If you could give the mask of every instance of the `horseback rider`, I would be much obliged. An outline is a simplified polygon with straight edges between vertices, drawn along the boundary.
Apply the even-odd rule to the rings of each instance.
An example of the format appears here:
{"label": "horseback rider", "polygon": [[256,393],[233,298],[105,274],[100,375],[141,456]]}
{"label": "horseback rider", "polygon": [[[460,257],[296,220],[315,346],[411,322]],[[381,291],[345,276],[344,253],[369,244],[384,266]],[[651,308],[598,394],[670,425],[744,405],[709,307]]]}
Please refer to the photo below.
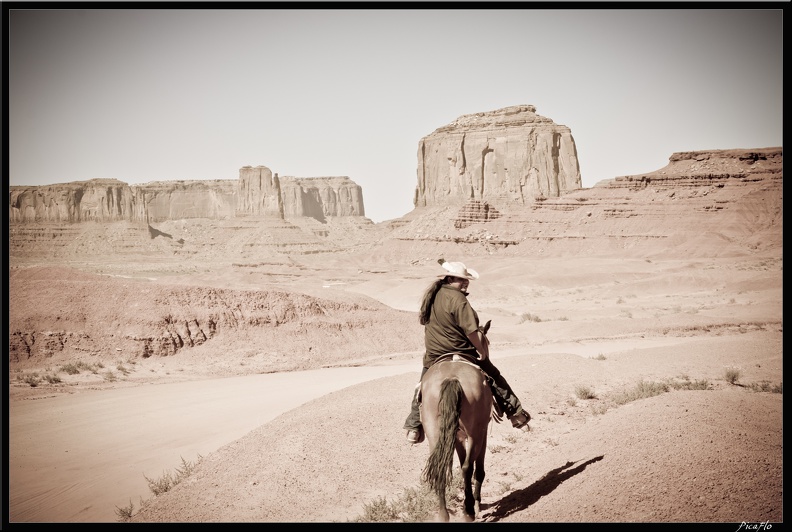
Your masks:
{"label": "horseback rider", "polygon": [[[429,367],[441,357],[450,353],[459,353],[475,360],[479,367],[488,375],[494,399],[515,428],[523,428],[532,418],[522,407],[520,402],[505,379],[489,359],[489,341],[486,336],[486,327],[480,327],[478,315],[467,300],[469,280],[479,279],[479,273],[460,262],[450,262],[440,259],[440,263],[446,272],[430,285],[422,299],[419,320],[424,327],[426,351],[423,358],[422,378]],[[420,417],[418,384],[412,402],[411,411],[404,424],[409,443],[420,443],[425,439]]]}

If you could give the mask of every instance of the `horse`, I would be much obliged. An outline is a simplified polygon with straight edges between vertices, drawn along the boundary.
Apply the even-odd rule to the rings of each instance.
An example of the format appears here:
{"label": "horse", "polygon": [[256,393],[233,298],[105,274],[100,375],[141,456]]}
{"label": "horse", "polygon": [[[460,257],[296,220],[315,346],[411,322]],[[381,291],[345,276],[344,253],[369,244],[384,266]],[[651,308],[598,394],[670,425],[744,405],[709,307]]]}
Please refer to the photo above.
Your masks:
{"label": "horse", "polygon": [[485,373],[475,363],[466,361],[458,354],[439,360],[429,367],[421,381],[421,419],[430,452],[421,477],[437,495],[440,521],[449,522],[449,515],[446,503],[446,488],[452,482],[453,455],[456,450],[464,482],[464,519],[469,522],[474,521],[480,509],[481,488],[485,475],[485,461],[488,425],[491,419],[500,419],[494,404],[492,392]]}

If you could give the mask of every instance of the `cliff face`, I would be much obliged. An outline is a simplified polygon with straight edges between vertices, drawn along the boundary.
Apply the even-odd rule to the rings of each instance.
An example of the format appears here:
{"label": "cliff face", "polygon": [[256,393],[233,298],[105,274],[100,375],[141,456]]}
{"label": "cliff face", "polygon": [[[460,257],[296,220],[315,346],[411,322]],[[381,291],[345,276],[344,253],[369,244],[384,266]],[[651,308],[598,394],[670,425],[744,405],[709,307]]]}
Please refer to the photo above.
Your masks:
{"label": "cliff face", "polygon": [[449,125],[439,128],[419,141],[418,158],[418,181],[414,198],[415,207],[458,205],[473,200],[528,204],[539,198],[555,197],[582,187],[575,143],[568,127],[556,124],[551,120],[536,114],[534,105],[520,105],[483,113],[462,116]]}
{"label": "cliff face", "polygon": [[284,215],[288,217],[307,216],[323,222],[328,215],[334,217],[351,216],[365,216],[362,192],[362,188],[346,177],[330,177],[308,178],[282,177],[280,181],[284,207]]}
{"label": "cliff face", "polygon": [[9,214],[11,222],[72,222],[95,221],[101,222],[126,220],[133,221],[145,221],[146,208],[141,192],[120,181],[113,179],[96,179],[88,181],[54,185],[25,187],[21,186],[10,187],[10,205]]}
{"label": "cliff face", "polygon": [[280,179],[266,166],[240,168],[238,180],[182,181],[161,181],[132,186],[115,179],[102,179],[43,186],[10,186],[9,221],[15,223],[55,222],[61,223],[126,221],[150,223],[193,218],[226,219],[245,216],[265,216],[279,219],[307,216],[323,222],[329,217],[364,216],[362,188],[347,177],[298,178],[292,177]]}
{"label": "cliff face", "polygon": [[673,153],[669,158],[669,164],[661,169],[646,174],[631,176],[623,176],[602,182],[598,187],[640,189],[650,187],[658,190],[669,189],[682,190],[701,186],[712,185],[722,188],[725,184],[743,181],[749,183],[772,177],[780,178],[783,166],[783,151],[781,147],[772,148],[716,150],[711,150]]}
{"label": "cliff face", "polygon": [[149,222],[158,222],[168,220],[191,218],[207,218],[218,219],[234,217],[237,201],[237,182],[232,180],[213,180],[211,181],[173,181],[151,182],[141,186],[131,186],[132,189],[138,191],[138,196],[145,198],[145,204]]}
{"label": "cliff face", "polygon": [[264,166],[251,167],[246,165],[239,171],[239,178],[238,199],[236,213],[241,216],[250,215],[275,217],[282,219],[284,212],[279,181],[277,174],[273,175],[272,171]]}

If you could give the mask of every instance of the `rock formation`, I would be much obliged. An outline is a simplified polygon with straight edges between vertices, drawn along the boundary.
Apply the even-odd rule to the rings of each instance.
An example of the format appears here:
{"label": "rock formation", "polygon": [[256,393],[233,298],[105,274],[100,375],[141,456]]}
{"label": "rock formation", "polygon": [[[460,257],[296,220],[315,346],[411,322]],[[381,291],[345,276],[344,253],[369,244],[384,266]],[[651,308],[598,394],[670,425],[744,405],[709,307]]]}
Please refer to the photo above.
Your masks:
{"label": "rock formation", "polygon": [[649,187],[660,190],[665,189],[681,190],[686,188],[713,185],[722,187],[730,180],[751,182],[762,178],[773,177],[780,179],[783,167],[783,151],[781,147],[774,148],[715,150],[711,150],[673,153],[669,158],[669,165],[650,173],[633,176],[623,176],[601,182],[597,185],[612,188],[621,188],[640,189]]}
{"label": "rock formation", "polygon": [[104,222],[125,220],[134,221],[146,221],[145,204],[139,191],[116,179],[96,179],[87,181],[41,186],[10,186],[10,206],[9,213],[11,222],[78,222],[89,221]]}
{"label": "rock formation", "polygon": [[346,177],[322,177],[310,178],[280,177],[281,194],[284,204],[284,213],[287,218],[302,216],[308,216],[323,222],[326,217],[365,216],[362,188]]}
{"label": "rock formation", "polygon": [[415,207],[461,205],[470,200],[490,201],[497,205],[508,203],[529,204],[536,198],[556,197],[582,186],[575,143],[568,127],[556,124],[551,120],[536,114],[533,105],[519,105],[488,112],[461,116],[449,125],[439,128],[419,141],[417,174],[418,178],[414,199]]}
{"label": "rock formation", "polygon": [[283,203],[278,176],[265,166],[254,167],[246,166],[239,171],[239,186],[237,207],[236,211],[238,215],[261,215],[283,219],[284,215]]}
{"label": "rock formation", "polygon": [[502,214],[487,202],[483,202],[476,200],[472,200],[465,204],[460,210],[454,223],[454,228],[461,229],[467,227],[474,223],[481,222],[485,222],[499,218]]}
{"label": "rock formation", "polygon": [[618,177],[600,182],[591,188],[580,188],[556,197],[538,197],[530,204],[470,200],[462,204],[415,208],[390,234],[393,255],[424,254],[431,256],[439,253],[473,256],[479,253],[543,257],[586,254],[591,256],[614,255],[641,257],[664,256],[695,257],[702,253],[713,253],[713,242],[717,242],[716,251],[725,255],[763,252],[782,248],[783,206],[783,151],[781,147],[715,150],[673,153],[666,167],[644,174]]}
{"label": "rock formation", "polygon": [[42,186],[10,186],[9,221],[14,224],[48,222],[61,223],[126,221],[151,223],[192,218],[225,219],[246,216],[270,217],[279,219],[308,216],[323,222],[329,217],[365,216],[362,188],[347,177],[296,178],[280,178],[265,166],[240,168],[238,180],[220,180],[160,181],[137,185],[131,185],[115,179],[101,179]]}
{"label": "rock formation", "polygon": [[129,187],[138,192],[138,196],[143,198],[148,221],[153,223],[168,220],[191,218],[205,218],[220,219],[234,217],[237,201],[237,183],[232,180],[211,180],[209,181],[169,181],[151,182],[144,185],[133,185]]}

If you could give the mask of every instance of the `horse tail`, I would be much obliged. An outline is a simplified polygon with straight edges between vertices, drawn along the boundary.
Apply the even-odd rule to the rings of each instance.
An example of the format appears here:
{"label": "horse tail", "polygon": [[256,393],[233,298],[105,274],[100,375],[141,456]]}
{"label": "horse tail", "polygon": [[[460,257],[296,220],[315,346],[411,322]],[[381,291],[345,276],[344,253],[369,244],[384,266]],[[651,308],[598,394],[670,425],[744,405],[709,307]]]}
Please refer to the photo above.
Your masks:
{"label": "horse tail", "polygon": [[458,429],[461,406],[462,386],[458,378],[448,378],[443,381],[440,388],[440,396],[438,408],[439,426],[439,435],[438,440],[428,459],[421,478],[440,496],[445,496],[446,487],[452,483],[453,473],[452,469],[455,446],[456,433]]}

